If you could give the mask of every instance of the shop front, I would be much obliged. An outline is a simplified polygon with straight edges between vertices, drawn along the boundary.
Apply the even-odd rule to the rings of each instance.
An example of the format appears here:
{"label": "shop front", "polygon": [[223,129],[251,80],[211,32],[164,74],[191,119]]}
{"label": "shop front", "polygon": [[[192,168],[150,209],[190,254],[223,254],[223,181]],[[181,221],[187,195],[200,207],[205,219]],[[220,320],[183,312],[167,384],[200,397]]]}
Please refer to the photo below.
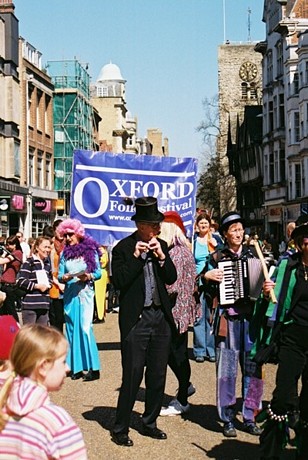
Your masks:
{"label": "shop front", "polygon": [[268,206],[267,209],[267,231],[269,234],[274,236],[277,240],[278,238],[279,242],[284,235],[283,226],[284,215],[283,217],[283,207],[281,203],[280,205]]}

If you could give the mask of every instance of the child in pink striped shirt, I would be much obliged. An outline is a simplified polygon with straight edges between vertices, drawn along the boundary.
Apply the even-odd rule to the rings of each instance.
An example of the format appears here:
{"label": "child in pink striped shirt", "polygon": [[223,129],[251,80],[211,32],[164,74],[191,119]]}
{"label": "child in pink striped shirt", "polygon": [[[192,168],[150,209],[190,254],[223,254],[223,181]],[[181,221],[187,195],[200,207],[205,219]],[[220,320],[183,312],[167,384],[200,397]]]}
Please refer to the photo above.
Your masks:
{"label": "child in pink striped shirt", "polygon": [[38,324],[30,324],[22,327],[16,336],[10,358],[14,373],[7,379],[0,392],[0,460],[21,459],[49,460],[53,459],[70,460],[86,460],[87,456],[83,438],[80,430],[65,410],[51,402],[47,392],[60,390],[69,369],[66,363],[67,343],[63,335],[56,329]]}

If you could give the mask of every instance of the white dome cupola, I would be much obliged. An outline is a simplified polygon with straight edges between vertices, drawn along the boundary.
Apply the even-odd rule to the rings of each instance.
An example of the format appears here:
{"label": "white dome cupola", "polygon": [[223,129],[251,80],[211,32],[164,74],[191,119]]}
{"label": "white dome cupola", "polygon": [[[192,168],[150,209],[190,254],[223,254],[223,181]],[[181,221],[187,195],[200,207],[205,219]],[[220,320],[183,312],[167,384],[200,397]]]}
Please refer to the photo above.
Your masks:
{"label": "white dome cupola", "polygon": [[125,101],[125,86],[126,80],[122,76],[120,68],[117,65],[110,62],[110,63],[103,66],[99,74],[96,84],[96,95],[99,97],[122,97]]}

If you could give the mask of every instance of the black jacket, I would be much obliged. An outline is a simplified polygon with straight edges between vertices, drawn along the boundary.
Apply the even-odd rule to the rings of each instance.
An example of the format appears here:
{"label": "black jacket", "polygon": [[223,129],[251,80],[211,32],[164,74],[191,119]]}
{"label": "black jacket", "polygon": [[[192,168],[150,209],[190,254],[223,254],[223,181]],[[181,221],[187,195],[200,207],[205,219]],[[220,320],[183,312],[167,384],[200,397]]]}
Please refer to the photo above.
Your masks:
{"label": "black jacket", "polygon": [[[141,257],[137,258],[133,255],[137,240],[138,242],[137,232],[136,232],[120,241],[114,248],[112,252],[112,281],[116,289],[120,290],[120,297],[119,322],[121,335],[121,339],[124,340],[128,333],[138,320],[144,307],[145,293],[144,266],[145,262]],[[174,325],[170,301],[165,286],[167,284],[173,284],[177,278],[176,269],[169,255],[167,245],[165,241],[158,239],[162,249],[166,257],[164,264],[160,266],[159,262],[153,258],[153,265],[154,273],[161,302],[161,307],[171,325]]]}

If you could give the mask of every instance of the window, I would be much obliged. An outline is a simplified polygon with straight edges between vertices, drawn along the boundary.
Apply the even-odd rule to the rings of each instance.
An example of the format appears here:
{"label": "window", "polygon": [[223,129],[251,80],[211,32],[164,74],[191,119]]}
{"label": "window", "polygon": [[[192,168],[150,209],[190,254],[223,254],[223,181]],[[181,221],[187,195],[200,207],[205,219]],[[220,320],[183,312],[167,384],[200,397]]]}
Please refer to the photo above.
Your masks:
{"label": "window", "polygon": [[248,84],[244,82],[241,84],[241,88],[242,98],[243,100],[247,100],[248,98],[248,90],[247,92]]}
{"label": "window", "polygon": [[278,113],[277,100],[277,96],[274,96],[273,101],[273,129],[276,129],[278,126]]}
{"label": "window", "polygon": [[251,83],[250,88],[250,99],[256,100],[257,98],[257,88],[255,83]]}
{"label": "window", "polygon": [[280,128],[284,128],[285,126],[285,122],[284,105],[284,94],[280,94],[279,97],[279,126]]}
{"label": "window", "polygon": [[283,46],[282,41],[279,41],[277,44],[276,48],[277,58],[277,77],[282,76],[283,74]]}
{"label": "window", "polygon": [[241,90],[242,100],[256,100],[257,98],[257,89],[256,84],[252,82],[252,83],[243,82],[242,84],[241,82]]}
{"label": "window", "polygon": [[280,180],[281,182],[285,182],[286,178],[285,169],[286,165],[285,160],[285,148],[283,147],[281,147],[279,151],[279,168]]}
{"label": "window", "polygon": [[289,199],[292,200],[293,198],[293,179],[292,170],[292,166],[290,163],[289,168]]}
{"label": "window", "polygon": [[296,95],[298,94],[299,90],[299,76],[298,72],[295,72],[293,78],[293,94]]}
{"label": "window", "polygon": [[304,107],[302,103],[300,106],[300,139],[302,139],[305,135],[304,117]]}
{"label": "window", "polygon": [[270,152],[269,159],[269,183],[271,184],[275,183],[275,179],[274,162],[274,153],[272,152]]}
{"label": "window", "polygon": [[306,61],[305,64],[305,84],[308,85],[308,61]]}
{"label": "window", "polygon": [[267,83],[269,83],[273,81],[273,62],[272,51],[269,51],[267,55]]}
{"label": "window", "polygon": [[28,96],[27,113],[27,122],[28,126],[31,126],[35,124],[33,122],[32,124],[32,119],[31,115],[32,111],[31,109],[32,105],[32,100],[33,86],[31,86],[29,82],[27,82],[28,88]]}
{"label": "window", "polygon": [[294,142],[297,143],[300,141],[300,121],[299,112],[294,112]]}
{"label": "window", "polygon": [[35,185],[34,182],[34,153],[33,151],[29,151],[29,166],[28,164],[29,172],[29,185]]}
{"label": "window", "polygon": [[44,125],[46,126],[44,126],[46,134],[50,134],[51,132],[51,124],[52,114],[50,104],[51,104],[51,100],[50,96],[46,95],[45,96],[45,106],[44,119],[45,117]]}
{"label": "window", "polygon": [[108,97],[108,86],[98,86],[97,89],[97,95],[100,97]]}
{"label": "window", "polygon": [[263,105],[263,112],[262,110],[263,116],[263,129],[264,133],[267,133],[268,131],[268,125],[267,127],[268,121],[267,108],[268,106],[265,102]]}
{"label": "window", "polygon": [[301,195],[301,181],[302,183],[301,176],[301,165],[299,164],[295,164],[295,198],[299,198]]}
{"label": "window", "polygon": [[19,143],[15,142],[14,143],[14,176],[16,177],[20,177],[20,147]]}
{"label": "window", "polygon": [[269,178],[268,176],[269,172],[268,159],[268,155],[265,155],[264,158],[264,185],[268,185],[269,183]]}
{"label": "window", "polygon": [[42,92],[39,90],[37,90],[37,94],[36,109],[36,126],[38,130],[42,131],[43,128],[42,123],[41,110]]}
{"label": "window", "polygon": [[51,155],[46,155],[46,160],[45,177],[45,186],[47,189],[51,189],[52,188],[51,179]]}
{"label": "window", "polygon": [[43,177],[43,154],[42,152],[38,152],[37,165],[37,186],[42,188],[43,186],[44,188]]}
{"label": "window", "polygon": [[280,152],[276,151],[274,153],[274,182],[278,182],[279,178],[279,153]]}
{"label": "window", "polygon": [[268,132],[271,132],[273,129],[273,101],[270,101],[269,104],[269,118],[268,122],[269,120]]}

